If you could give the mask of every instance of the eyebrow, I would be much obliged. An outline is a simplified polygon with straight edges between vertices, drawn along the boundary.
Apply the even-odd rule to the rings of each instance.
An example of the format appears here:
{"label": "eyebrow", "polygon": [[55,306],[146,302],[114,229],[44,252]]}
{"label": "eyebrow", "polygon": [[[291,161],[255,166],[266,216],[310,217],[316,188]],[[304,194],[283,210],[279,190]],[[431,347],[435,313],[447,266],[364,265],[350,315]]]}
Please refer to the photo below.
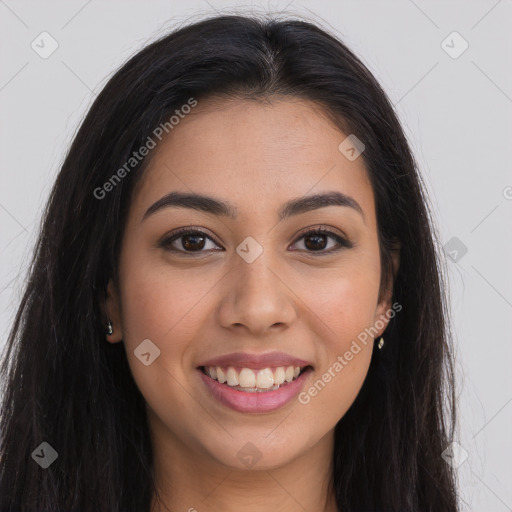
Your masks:
{"label": "eyebrow", "polygon": [[[143,221],[155,213],[163,209],[172,207],[193,209],[212,215],[225,217],[234,220],[238,217],[238,209],[231,203],[217,199],[213,197],[194,193],[184,193],[175,191],[164,196],[149,207],[142,218]],[[329,206],[341,206],[351,208],[359,213],[365,220],[365,215],[359,203],[351,197],[336,191],[333,191],[325,193],[312,195],[299,198],[293,199],[285,203],[278,214],[278,220],[281,221],[290,217]]]}

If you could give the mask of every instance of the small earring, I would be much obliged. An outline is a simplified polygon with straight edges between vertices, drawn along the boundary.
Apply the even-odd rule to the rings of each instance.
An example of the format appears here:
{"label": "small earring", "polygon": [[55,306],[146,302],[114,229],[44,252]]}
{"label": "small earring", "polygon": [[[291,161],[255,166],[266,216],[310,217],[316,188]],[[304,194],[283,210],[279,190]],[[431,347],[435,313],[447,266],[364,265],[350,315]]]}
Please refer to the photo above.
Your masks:
{"label": "small earring", "polygon": [[109,335],[113,334],[113,327],[108,316],[107,306],[106,301],[106,294],[105,296],[104,302],[105,308],[105,310],[107,314],[107,321],[108,321],[107,325],[106,334]]}
{"label": "small earring", "polygon": [[381,337],[377,345],[377,346],[380,351],[384,345],[384,339],[385,338]]}

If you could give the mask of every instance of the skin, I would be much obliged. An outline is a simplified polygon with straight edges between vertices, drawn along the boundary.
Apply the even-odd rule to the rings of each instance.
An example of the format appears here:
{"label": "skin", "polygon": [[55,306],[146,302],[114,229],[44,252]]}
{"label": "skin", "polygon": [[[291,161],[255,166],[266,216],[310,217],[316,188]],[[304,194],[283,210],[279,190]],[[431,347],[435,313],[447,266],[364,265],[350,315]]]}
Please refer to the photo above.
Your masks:
{"label": "skin", "polygon": [[[237,351],[260,353],[278,350],[310,361],[314,368],[303,389],[308,390],[348,349],[357,336],[380,319],[387,326],[385,312],[391,309],[391,288],[380,296],[380,260],[373,192],[362,157],[350,162],[337,148],[346,137],[314,104],[301,99],[275,98],[265,101],[215,99],[202,102],[156,147],[152,161],[135,190],[124,234],[119,264],[120,290],[109,284],[107,308],[115,333],[106,337],[110,343],[124,342],[131,371],[146,402],[155,463],[155,476],[162,502],[153,500],[151,511],[288,511],[335,512],[335,498],[328,488],[335,425],[353,403],[366,377],[374,344],[371,338],[344,368],[306,405],[294,400],[277,411],[261,414],[235,412],[212,398],[195,368],[207,359]],[[240,210],[236,221],[186,208],[166,208],[141,221],[146,209],[170,191],[203,193],[234,204]],[[317,192],[341,191],[359,202],[365,217],[349,207],[328,206],[277,222],[277,213],[285,201]],[[185,252],[182,242],[191,242],[197,253],[173,253],[157,245],[170,232],[190,225],[208,234],[204,247],[194,240],[179,238],[171,245]],[[355,246],[320,256],[339,245],[328,237],[318,251],[298,231],[320,225],[348,238]],[[237,254],[236,247],[249,235],[265,249],[250,265]],[[149,339],[162,351],[150,366],[143,365],[133,352],[144,339]],[[253,468],[246,467],[236,455],[250,440],[262,456]],[[397,251],[393,259],[395,273],[400,259]]]}

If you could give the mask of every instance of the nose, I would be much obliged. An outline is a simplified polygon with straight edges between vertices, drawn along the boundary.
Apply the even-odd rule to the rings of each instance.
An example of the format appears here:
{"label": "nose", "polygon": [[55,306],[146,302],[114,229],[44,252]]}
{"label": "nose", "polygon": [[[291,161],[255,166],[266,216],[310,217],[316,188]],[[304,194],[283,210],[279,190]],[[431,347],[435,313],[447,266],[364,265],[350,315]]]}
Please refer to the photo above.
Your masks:
{"label": "nose", "polygon": [[285,278],[275,264],[271,264],[263,254],[252,263],[248,263],[240,258],[226,278],[221,302],[219,310],[219,321],[224,328],[235,329],[261,337],[278,329],[283,330],[291,326],[297,316],[293,291],[287,286]]}

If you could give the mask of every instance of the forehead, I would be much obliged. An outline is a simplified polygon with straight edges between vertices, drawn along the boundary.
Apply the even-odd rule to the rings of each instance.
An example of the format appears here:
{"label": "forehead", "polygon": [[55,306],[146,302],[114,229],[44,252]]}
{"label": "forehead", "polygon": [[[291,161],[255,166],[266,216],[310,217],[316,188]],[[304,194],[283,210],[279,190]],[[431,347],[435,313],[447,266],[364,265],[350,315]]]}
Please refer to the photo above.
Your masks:
{"label": "forehead", "polygon": [[335,126],[320,107],[311,102],[296,98],[282,98],[263,101],[226,99],[217,99],[201,102],[188,114],[157,144],[150,164],[144,173],[134,196],[134,205],[139,211],[173,190],[211,195],[236,204],[241,212],[251,216],[257,210],[260,215],[268,208],[274,211],[289,199],[324,191],[338,190],[352,197],[360,204],[368,218],[374,217],[373,192],[362,157],[350,161],[337,148],[348,135]]}

